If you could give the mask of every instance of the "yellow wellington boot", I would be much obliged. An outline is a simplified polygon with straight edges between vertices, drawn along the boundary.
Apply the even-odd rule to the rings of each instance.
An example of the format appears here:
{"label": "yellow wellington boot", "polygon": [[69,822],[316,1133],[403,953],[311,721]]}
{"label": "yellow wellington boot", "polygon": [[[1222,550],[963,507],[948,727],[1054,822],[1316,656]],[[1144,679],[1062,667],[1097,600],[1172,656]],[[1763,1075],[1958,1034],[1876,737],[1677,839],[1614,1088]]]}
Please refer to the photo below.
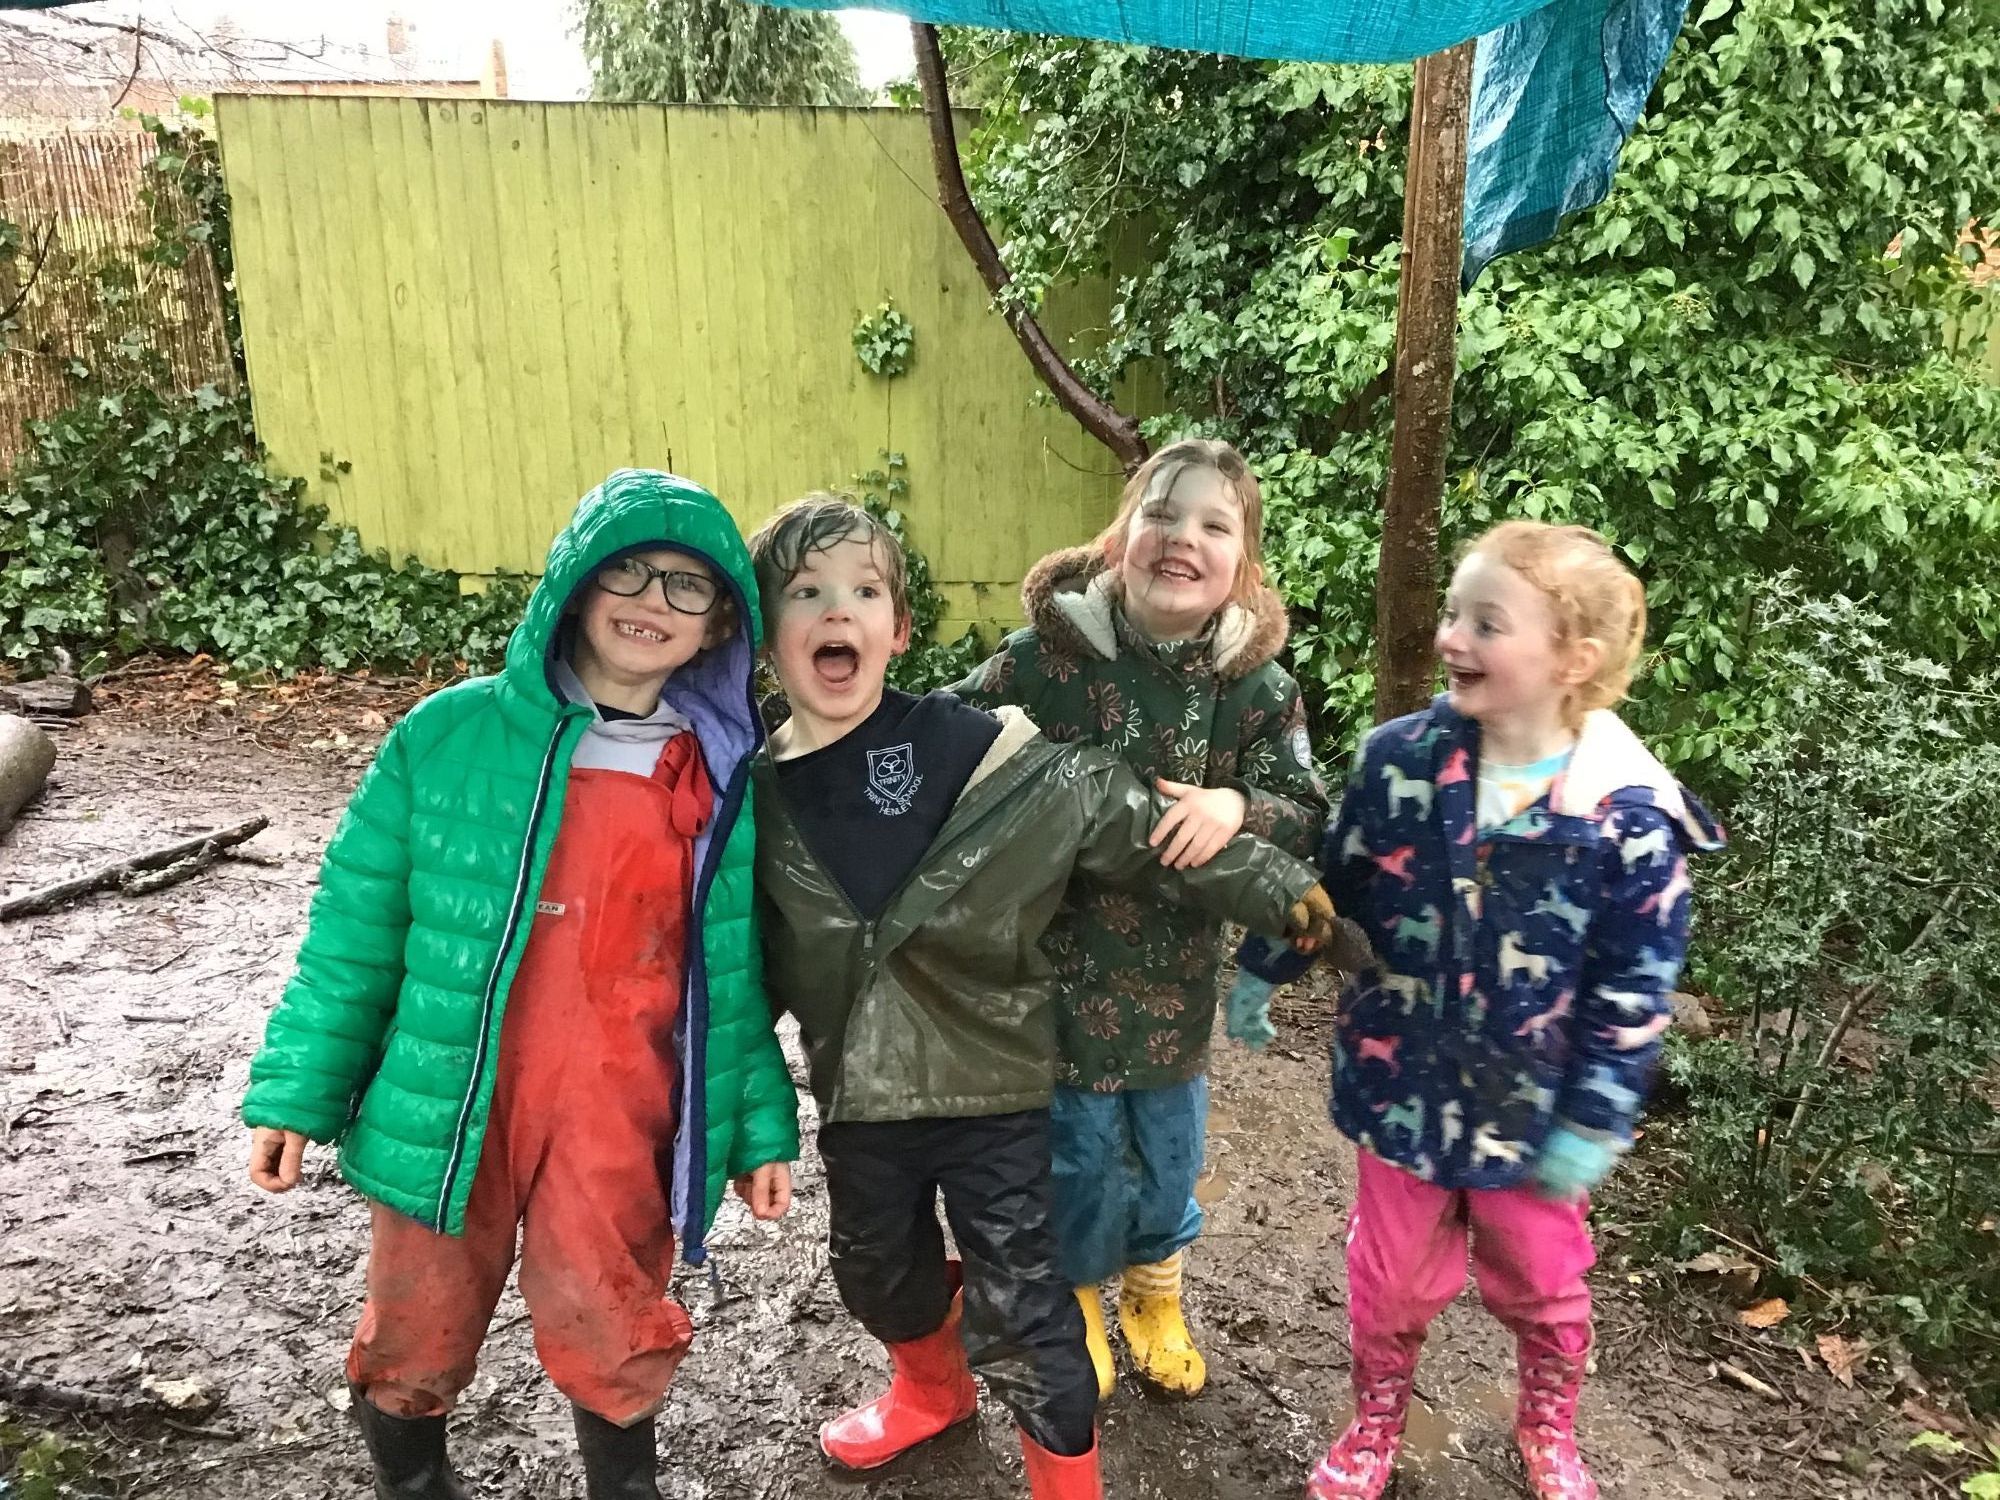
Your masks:
{"label": "yellow wellington boot", "polygon": [[1139,1373],[1156,1386],[1172,1395],[1193,1396],[1202,1390],[1206,1377],[1205,1361],[1193,1344],[1181,1310],[1182,1254],[1153,1265],[1129,1267],[1124,1273],[1119,1304],[1120,1323]]}
{"label": "yellow wellington boot", "polygon": [[1076,1287],[1076,1295],[1082,1311],[1086,1330],[1086,1344],[1097,1379],[1100,1402],[1108,1400],[1115,1391],[1115,1371],[1103,1311],[1100,1289],[1095,1285]]}

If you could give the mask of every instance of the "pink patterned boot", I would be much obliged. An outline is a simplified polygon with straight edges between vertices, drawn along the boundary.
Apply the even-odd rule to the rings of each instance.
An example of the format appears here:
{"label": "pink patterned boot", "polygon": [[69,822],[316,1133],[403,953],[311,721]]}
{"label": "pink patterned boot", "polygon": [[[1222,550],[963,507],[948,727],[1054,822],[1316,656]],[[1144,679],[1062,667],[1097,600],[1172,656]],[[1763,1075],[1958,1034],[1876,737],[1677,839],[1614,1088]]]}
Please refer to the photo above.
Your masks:
{"label": "pink patterned boot", "polygon": [[1402,1440],[1419,1345],[1412,1343],[1407,1352],[1367,1358],[1357,1344],[1353,1377],[1356,1416],[1314,1469],[1306,1487],[1304,1500],[1377,1500],[1387,1489]]}
{"label": "pink patterned boot", "polygon": [[1526,1468],[1529,1490],[1539,1500],[1597,1500],[1599,1490],[1577,1449],[1574,1430],[1575,1414],[1592,1341],[1588,1323],[1525,1329],[1518,1333],[1519,1389],[1515,1438]]}

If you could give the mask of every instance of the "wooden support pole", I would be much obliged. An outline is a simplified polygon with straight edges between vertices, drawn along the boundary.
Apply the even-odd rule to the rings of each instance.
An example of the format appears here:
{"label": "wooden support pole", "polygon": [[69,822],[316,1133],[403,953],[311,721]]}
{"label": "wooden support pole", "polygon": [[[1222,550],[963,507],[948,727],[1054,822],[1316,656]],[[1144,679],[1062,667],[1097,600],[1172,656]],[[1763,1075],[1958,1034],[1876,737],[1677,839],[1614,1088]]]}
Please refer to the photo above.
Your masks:
{"label": "wooden support pole", "polygon": [[1375,713],[1378,722],[1421,708],[1429,699],[1436,673],[1431,649],[1438,595],[1438,529],[1450,435],[1460,278],[1468,121],[1475,42],[1469,41],[1418,60],[1410,128],[1394,377],[1394,428],[1378,567]]}

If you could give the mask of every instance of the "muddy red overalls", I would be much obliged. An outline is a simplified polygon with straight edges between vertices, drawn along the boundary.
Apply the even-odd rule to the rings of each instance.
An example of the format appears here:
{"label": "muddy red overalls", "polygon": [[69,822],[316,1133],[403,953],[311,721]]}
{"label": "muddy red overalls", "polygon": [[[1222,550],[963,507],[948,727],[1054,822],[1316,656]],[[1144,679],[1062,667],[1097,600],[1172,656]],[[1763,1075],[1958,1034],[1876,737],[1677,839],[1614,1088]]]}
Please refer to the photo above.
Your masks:
{"label": "muddy red overalls", "polygon": [[675,1247],[669,1198],[677,1073],[672,1031],[680,1007],[696,838],[713,810],[710,781],[692,733],[668,740],[652,778],[596,768],[572,771],[529,942],[507,998],[497,1079],[462,1238],[442,1235],[406,1216],[374,1203],[366,1303],[346,1368],[377,1408],[404,1417],[442,1414],[466,1386],[520,1240],[520,1288],[532,1318],[538,1356],[558,1388],[577,1405],[620,1425],[655,1411],[692,1337],[689,1318],[666,1294]]}

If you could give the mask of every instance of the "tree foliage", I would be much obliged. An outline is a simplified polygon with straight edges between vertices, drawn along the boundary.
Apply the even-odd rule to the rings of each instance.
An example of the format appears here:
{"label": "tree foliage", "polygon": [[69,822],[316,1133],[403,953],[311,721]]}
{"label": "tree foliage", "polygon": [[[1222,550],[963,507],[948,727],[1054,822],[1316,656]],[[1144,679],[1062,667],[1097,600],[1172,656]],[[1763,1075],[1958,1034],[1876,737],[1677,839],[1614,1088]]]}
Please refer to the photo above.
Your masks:
{"label": "tree foliage", "polygon": [[[1949,662],[1992,649],[2000,634],[2000,398],[1950,346],[1977,296],[1962,264],[1961,228],[2000,211],[2000,0],[1711,0],[1692,15],[1607,201],[1540,250],[1501,260],[1465,300],[1445,525],[1447,545],[1503,515],[1577,520],[1606,530],[1647,577],[1658,649],[1639,712],[1673,759],[1747,769],[1740,747],[1782,708],[1738,672],[1759,625],[1749,602],[1759,581],[1790,568],[1807,595],[1870,597],[1888,622],[1886,646]],[[1374,565],[1390,425],[1387,401],[1367,395],[1392,353],[1410,70],[1251,62],[1019,35],[977,66],[1003,100],[977,140],[976,190],[1026,296],[1079,274],[1112,274],[1116,291],[1095,380],[1150,364],[1167,392],[1153,431],[1202,429],[1242,445],[1267,485],[1267,550],[1296,613],[1295,666],[1328,709],[1322,729],[1349,744],[1369,704]]]}
{"label": "tree foliage", "polygon": [[861,105],[870,97],[860,83],[853,49],[833,13],[762,6],[747,0],[580,0],[582,42],[593,73],[593,96],[601,100],[710,104]]}

